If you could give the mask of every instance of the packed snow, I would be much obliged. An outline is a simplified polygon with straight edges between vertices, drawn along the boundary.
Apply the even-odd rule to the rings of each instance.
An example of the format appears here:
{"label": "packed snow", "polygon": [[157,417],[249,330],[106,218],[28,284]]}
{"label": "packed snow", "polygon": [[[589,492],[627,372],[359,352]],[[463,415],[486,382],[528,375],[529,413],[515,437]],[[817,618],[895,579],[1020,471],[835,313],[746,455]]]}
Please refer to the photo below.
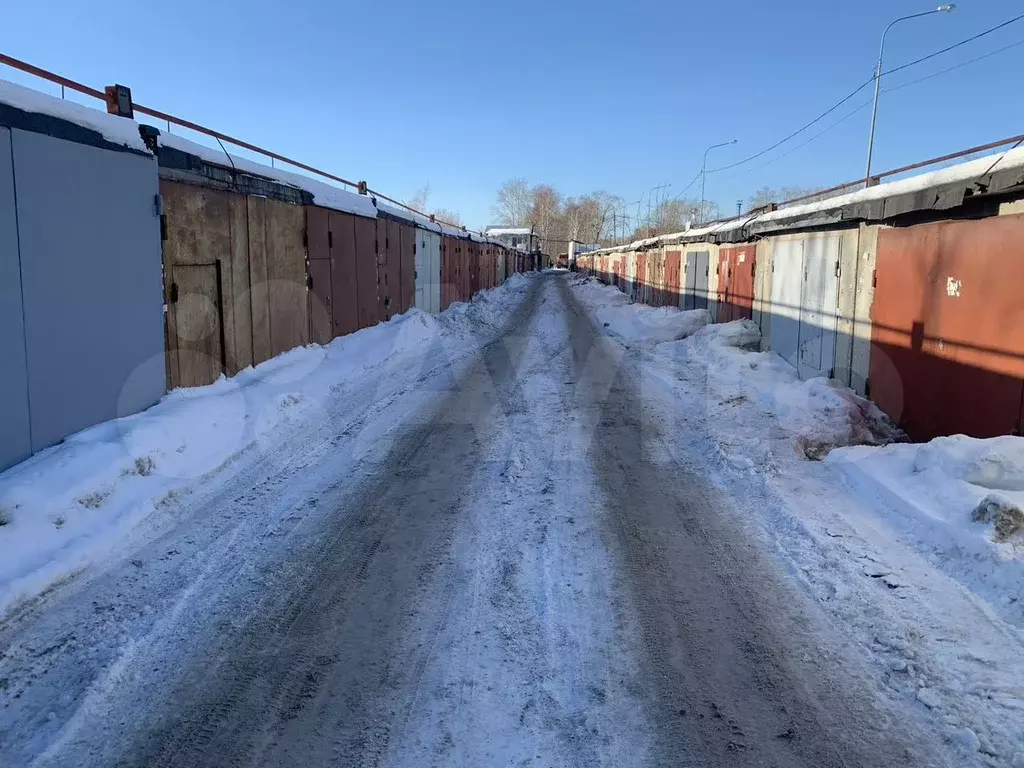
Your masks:
{"label": "packed snow", "polygon": [[271,453],[288,433],[316,420],[335,389],[361,378],[417,374],[416,361],[423,350],[439,343],[453,360],[472,350],[471,340],[500,325],[528,277],[513,274],[502,289],[480,292],[471,303],[457,303],[436,317],[415,309],[382,324],[318,345],[295,349],[230,378],[222,377],[210,386],[175,390],[145,412],[88,428],[0,474],[0,618],[12,606],[86,566],[123,544],[131,530],[146,518],[173,505],[197,479],[214,478],[242,456]]}
{"label": "packed snow", "polygon": [[[773,546],[795,575],[875,663],[881,688],[903,705],[923,708],[965,765],[1024,765],[1024,553],[1024,438],[1006,436],[983,441],[957,436],[912,445],[876,406],[837,382],[819,378],[801,382],[794,368],[773,352],[760,352],[760,328],[748,319],[699,328],[685,338],[670,341],[657,331],[687,313],[630,303],[618,290],[588,278],[575,280],[573,288],[607,336],[619,340],[643,368],[645,405],[673,422],[679,437],[677,461],[697,462],[737,499],[749,500],[757,511],[748,522]],[[642,328],[656,329],[644,344]]]}

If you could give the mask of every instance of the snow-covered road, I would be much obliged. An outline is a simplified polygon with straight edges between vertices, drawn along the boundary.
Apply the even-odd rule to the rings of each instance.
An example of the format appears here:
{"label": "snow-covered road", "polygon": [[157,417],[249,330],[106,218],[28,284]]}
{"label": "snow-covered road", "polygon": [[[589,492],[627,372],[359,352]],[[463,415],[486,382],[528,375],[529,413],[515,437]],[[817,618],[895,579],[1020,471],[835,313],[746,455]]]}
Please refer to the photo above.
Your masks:
{"label": "snow-covered road", "polygon": [[[986,729],[971,717],[1020,715],[1020,710],[947,707],[960,667],[931,669],[943,657],[928,644],[972,607],[928,618],[914,649],[901,639],[930,606],[927,598],[848,572],[895,543],[848,518],[830,523],[846,554],[819,546],[814,521],[792,522],[786,504],[812,486],[822,499],[842,498],[838,482],[780,464],[771,447],[780,437],[747,416],[748,441],[718,411],[755,405],[712,395],[714,371],[694,344],[667,354],[628,339],[604,317],[591,285],[564,274],[518,279],[484,299],[450,315],[483,314],[467,326],[443,316],[388,366],[325,389],[316,408],[276,437],[195,481],[188,495],[164,497],[160,511],[97,562],[9,612],[0,628],[0,765],[67,766],[934,766],[1014,764],[1014,723]],[[1021,658],[1019,633],[975,605],[990,625],[976,629],[990,659],[1005,665]],[[928,567],[901,555],[905,571]]]}

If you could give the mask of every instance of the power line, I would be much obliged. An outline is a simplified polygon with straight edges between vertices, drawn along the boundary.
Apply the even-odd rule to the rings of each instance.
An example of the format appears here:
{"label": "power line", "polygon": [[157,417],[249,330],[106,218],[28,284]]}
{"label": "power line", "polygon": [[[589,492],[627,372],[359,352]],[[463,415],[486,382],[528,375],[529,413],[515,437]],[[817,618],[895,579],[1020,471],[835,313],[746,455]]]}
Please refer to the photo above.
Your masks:
{"label": "power line", "polygon": [[[883,89],[882,93],[890,93],[931,79],[991,57],[1024,44],[1024,39],[974,58],[959,63],[947,68],[893,87]],[[759,165],[744,172],[750,172],[761,169],[797,151],[840,125],[867,107],[872,103],[872,99],[868,99],[843,117],[799,144],[783,153]]]}
{"label": "power line", "polygon": [[883,93],[887,93],[899,90],[928,80],[950,72],[968,65],[984,60],[993,56],[1024,44],[1024,39],[985,54],[965,61],[950,67],[887,89],[883,89]]}
{"label": "power line", "polygon": [[882,73],[883,76],[897,72],[955,49],[1001,29],[1024,18],[1024,14],[1021,14],[998,25],[952,45],[905,64],[886,71]]}
{"label": "power line", "polygon": [[702,172],[698,172],[691,182],[680,192],[675,196],[671,199],[676,200],[684,194],[699,180]]}
{"label": "power line", "polygon": [[770,152],[798,135],[830,114],[851,99],[858,93],[874,81],[873,77],[859,86],[849,94],[827,110],[781,140],[765,149],[739,161],[713,169],[709,169],[706,173],[714,173],[733,168],[747,163]]}
{"label": "power line", "polygon": [[[708,170],[707,173],[714,173],[733,168],[751,161],[768,153],[794,138],[829,115],[852,98],[875,80],[874,75],[834,105],[786,137],[767,148],[739,161],[720,167]],[[992,33],[1024,18],[1024,13],[952,45],[899,66],[882,72],[878,76],[880,77],[900,71],[950,51]]]}

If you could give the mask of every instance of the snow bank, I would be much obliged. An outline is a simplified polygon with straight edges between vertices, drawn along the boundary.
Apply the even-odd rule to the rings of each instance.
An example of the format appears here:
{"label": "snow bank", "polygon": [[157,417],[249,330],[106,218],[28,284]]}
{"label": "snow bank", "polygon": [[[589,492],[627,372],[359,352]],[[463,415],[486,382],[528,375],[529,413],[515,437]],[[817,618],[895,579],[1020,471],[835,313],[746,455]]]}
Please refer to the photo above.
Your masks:
{"label": "snow bank", "polygon": [[710,314],[705,310],[682,311],[674,307],[654,307],[632,303],[626,295],[591,278],[574,281],[574,288],[581,293],[592,309],[604,333],[627,342],[644,342],[656,344],[678,340],[688,337],[711,322]]}
{"label": "snow bank", "polygon": [[959,435],[939,438],[924,444],[891,445],[879,448],[855,447],[836,450],[825,460],[842,472],[851,490],[901,532],[912,537],[930,557],[975,592],[1024,620],[1024,606],[1019,599],[1024,593],[1024,491],[1024,438],[1008,436],[982,440]]}
{"label": "snow bank", "polygon": [[479,293],[472,303],[459,304],[435,317],[415,309],[390,321],[334,340],[326,345],[294,349],[260,365],[204,387],[174,390],[145,412],[94,426],[0,474],[0,617],[12,605],[111,552],[137,524],[156,512],[168,510],[199,480],[215,479],[220,471],[243,454],[269,455],[290,431],[324,417],[326,409],[344,386],[368,375],[409,376],[412,382],[420,369],[414,362],[432,345],[442,344],[456,356],[473,348],[468,342],[494,331],[522,297],[528,278],[516,275],[500,288]]}
{"label": "snow bank", "polygon": [[0,80],[0,102],[31,113],[43,114],[62,119],[98,132],[108,141],[150,154],[140,136],[138,124],[132,120],[115,116],[100,110],[48,95],[4,80]]}

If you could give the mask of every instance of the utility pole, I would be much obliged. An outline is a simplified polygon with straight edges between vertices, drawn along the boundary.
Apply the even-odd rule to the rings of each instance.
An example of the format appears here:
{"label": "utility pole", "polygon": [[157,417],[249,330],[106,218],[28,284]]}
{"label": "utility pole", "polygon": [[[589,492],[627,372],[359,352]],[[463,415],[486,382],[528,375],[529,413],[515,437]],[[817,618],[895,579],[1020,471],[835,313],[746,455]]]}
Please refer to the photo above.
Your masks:
{"label": "utility pole", "polygon": [[737,211],[737,216],[740,216],[742,213],[742,208],[743,202],[742,200],[738,200],[736,201]]}
{"label": "utility pole", "polygon": [[955,9],[955,5],[950,4],[940,6],[932,10],[900,17],[891,22],[885,29],[882,34],[874,80],[875,84],[873,105],[865,177],[865,188],[871,184],[871,172],[873,149],[878,105],[880,93],[880,80],[882,73],[883,54],[886,36],[891,28],[897,23],[911,19],[927,16],[938,13],[950,12]]}
{"label": "utility pole", "polygon": [[706,164],[708,153],[713,149],[730,145],[737,143],[738,139],[732,140],[712,145],[705,150],[702,166],[701,177],[701,197],[699,215],[699,225],[704,224],[705,183],[706,175]]}

